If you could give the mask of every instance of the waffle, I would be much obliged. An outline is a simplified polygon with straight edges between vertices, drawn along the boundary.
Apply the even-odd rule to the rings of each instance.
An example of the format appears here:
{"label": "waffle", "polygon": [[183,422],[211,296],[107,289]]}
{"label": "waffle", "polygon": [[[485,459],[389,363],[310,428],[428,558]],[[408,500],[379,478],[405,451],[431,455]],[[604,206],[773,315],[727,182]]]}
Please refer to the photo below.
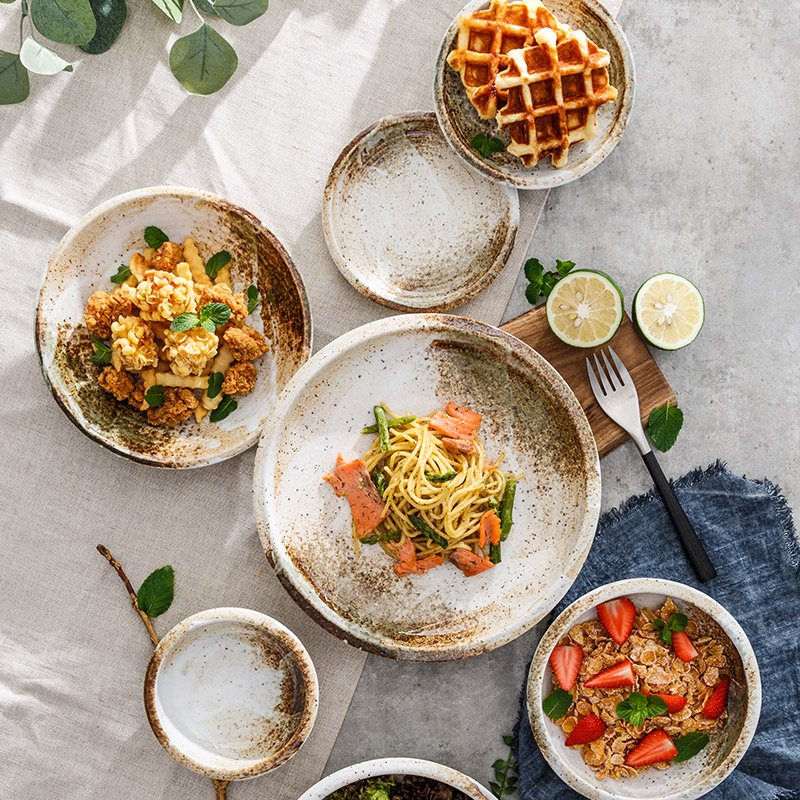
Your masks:
{"label": "waffle", "polygon": [[580,31],[570,31],[566,37],[560,37],[555,30],[544,28],[535,33],[535,45],[509,53],[509,67],[496,77],[497,90],[507,95],[506,104],[496,115],[500,129],[508,129],[511,141],[507,151],[519,157],[527,167],[550,155],[554,167],[565,166],[571,144],[593,138],[597,134],[596,107],[617,97],[617,90],[609,84],[607,66],[610,60],[608,52],[599,48]]}
{"label": "waffle", "polygon": [[511,2],[504,0],[492,0],[490,8],[461,16],[459,20],[456,47],[448,56],[448,64],[460,73],[468,98],[483,119],[492,119],[505,101],[505,95],[496,89],[495,82],[498,73],[509,66],[509,51],[533,46],[536,32],[546,27],[554,31],[558,40],[565,38],[571,30],[568,26],[562,26],[548,9],[538,0],[518,0]]}

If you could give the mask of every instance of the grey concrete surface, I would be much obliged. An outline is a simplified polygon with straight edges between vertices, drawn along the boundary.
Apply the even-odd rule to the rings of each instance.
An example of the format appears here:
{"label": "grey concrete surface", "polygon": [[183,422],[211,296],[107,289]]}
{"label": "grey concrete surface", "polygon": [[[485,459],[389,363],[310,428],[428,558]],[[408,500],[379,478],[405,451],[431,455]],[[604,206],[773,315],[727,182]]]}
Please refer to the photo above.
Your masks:
{"label": "grey concrete surface", "polygon": [[[659,458],[667,476],[674,477],[720,458],[736,473],[769,478],[782,487],[791,507],[799,507],[798,428],[798,270],[795,247],[800,213],[797,125],[800,109],[795,79],[799,64],[795,42],[800,4],[768,0],[753,4],[735,0],[626,0],[619,19],[631,43],[637,67],[637,100],[626,135],[606,162],[580,181],[552,191],[529,252],[548,266],[556,257],[610,272],[624,289],[627,309],[638,286],[654,272],[675,271],[695,281],[706,299],[706,324],[698,339],[684,351],[654,354],[685,412],[685,425],[674,448]],[[493,760],[506,754],[500,736],[512,730],[526,664],[542,631],[534,630],[495,652],[459,663],[434,665],[401,664],[370,656],[325,772],[374,756],[410,755],[444,762],[488,783]],[[652,486],[637,451],[630,442],[602,461],[604,511]],[[528,309],[521,277],[507,312],[508,319]]]}

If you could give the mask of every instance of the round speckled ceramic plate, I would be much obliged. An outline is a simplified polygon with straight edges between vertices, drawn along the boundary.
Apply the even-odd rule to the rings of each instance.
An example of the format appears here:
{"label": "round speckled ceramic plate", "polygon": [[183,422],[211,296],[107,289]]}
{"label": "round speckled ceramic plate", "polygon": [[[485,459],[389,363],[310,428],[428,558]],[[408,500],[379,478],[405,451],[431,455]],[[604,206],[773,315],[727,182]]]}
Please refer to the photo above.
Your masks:
{"label": "round speckled ceramic plate", "polygon": [[601,48],[609,51],[611,63],[608,68],[610,82],[618,91],[617,99],[600,107],[597,112],[598,133],[592,140],[571,145],[567,164],[560,168],[553,167],[548,157],[532,167],[525,167],[517,157],[505,151],[484,158],[469,144],[477,133],[482,133],[489,137],[498,137],[508,146],[510,139],[507,132],[499,132],[495,120],[482,120],[467,97],[459,73],[447,64],[447,56],[455,48],[458,20],[461,16],[490,6],[486,0],[471,0],[455,18],[444,36],[436,63],[434,83],[434,98],[437,117],[446,139],[463,160],[490,178],[525,189],[544,189],[566,184],[589,172],[609,155],[622,135],[633,105],[634,97],[635,73],[632,54],[625,35],[614,17],[596,0],[548,0],[544,3],[560,22],[581,30]]}
{"label": "round speckled ceramic plate", "polygon": [[[592,542],[600,504],[599,460],[591,430],[582,409],[566,383],[544,359],[521,341],[491,326],[456,316],[423,314],[387,318],[355,329],[329,344],[300,369],[280,397],[259,444],[254,475],[254,500],[261,543],[280,580],[303,608],[323,626],[346,641],[367,650],[398,659],[435,661],[458,659],[491,650],[528,630],[557,603],[577,576]],[[372,419],[372,405],[384,400],[397,414],[427,415],[453,400],[484,415],[480,434],[489,454],[505,453],[504,468],[524,475],[517,488],[513,530],[504,545],[502,563],[470,579],[448,563],[426,574],[397,579],[390,558],[380,548],[363,546],[360,558],[355,557],[350,509],[321,478],[334,468],[338,452],[347,460],[363,456],[373,439],[359,432]]]}
{"label": "round speckled ceramic plate", "polygon": [[[36,317],[36,341],[43,374],[54,397],[68,418],[91,439],[126,457],[151,466],[182,468],[205,466],[230,458],[254,444],[279,392],[299,366],[307,360],[311,349],[311,319],[303,281],[282,244],[248,211],[208,192],[176,187],[150,187],[115,197],[90,212],[65,235],[50,259],[40,291]],[[240,292],[252,283],[257,284],[262,303],[247,322],[263,332],[271,344],[270,352],[261,358],[255,391],[240,398],[237,410],[220,423],[211,424],[206,417],[198,426],[193,417],[173,428],[148,425],[144,414],[118,402],[95,381],[99,368],[89,362],[93,351],[83,315],[87,300],[95,290],[112,290],[109,280],[121,262],[127,264],[132,254],[144,248],[143,230],[153,224],[178,240],[193,236],[205,258],[224,248],[232,254],[231,273],[234,291]]]}
{"label": "round speckled ceramic plate", "polygon": [[497,184],[466,168],[447,144],[432,113],[415,113],[386,117],[360,133],[341,153],[330,173],[324,194],[322,223],[331,257],[347,280],[367,298],[400,311],[442,311],[464,303],[483,291],[501,272],[513,246],[519,219],[517,191]]}

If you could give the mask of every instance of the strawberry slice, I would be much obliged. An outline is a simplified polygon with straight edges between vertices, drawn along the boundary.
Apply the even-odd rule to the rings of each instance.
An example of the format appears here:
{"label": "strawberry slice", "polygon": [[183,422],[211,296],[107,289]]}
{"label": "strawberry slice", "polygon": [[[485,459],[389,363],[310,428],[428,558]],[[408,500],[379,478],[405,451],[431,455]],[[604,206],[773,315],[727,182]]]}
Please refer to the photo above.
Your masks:
{"label": "strawberry slice", "polygon": [[598,618],[614,641],[619,644],[623,644],[629,637],[634,625],[636,610],[634,603],[629,598],[619,598],[599,604],[597,608],[597,614]]}
{"label": "strawberry slice", "polygon": [[588,688],[615,688],[634,684],[635,680],[635,676],[632,663],[627,659],[596,674],[583,684]]}
{"label": "strawberry slice", "polygon": [[662,730],[655,730],[645,736],[633,750],[626,756],[625,765],[635,768],[669,760],[677,755],[678,751],[669,736]]}
{"label": "strawberry slice", "polygon": [[718,718],[722,713],[725,708],[730,681],[730,677],[725,677],[718,685],[704,705],[701,712],[706,716],[712,719]]}
{"label": "strawberry slice", "polygon": [[687,702],[687,698],[673,695],[651,692],[643,688],[640,692],[645,695],[652,695],[660,697],[667,704],[667,713],[675,713],[683,709]]}
{"label": "strawberry slice", "polygon": [[685,662],[689,662],[698,656],[698,652],[685,632],[672,632],[672,642],[675,653],[678,657]]}
{"label": "strawberry slice", "polygon": [[606,729],[606,725],[594,713],[590,713],[585,717],[580,720],[576,726],[568,736],[565,743],[568,746],[579,745],[586,744],[602,737]]}
{"label": "strawberry slice", "polygon": [[569,690],[572,688],[577,678],[579,670],[583,657],[583,653],[580,647],[572,645],[568,645],[562,646],[560,645],[555,647],[550,657],[549,661],[558,682],[562,689]]}

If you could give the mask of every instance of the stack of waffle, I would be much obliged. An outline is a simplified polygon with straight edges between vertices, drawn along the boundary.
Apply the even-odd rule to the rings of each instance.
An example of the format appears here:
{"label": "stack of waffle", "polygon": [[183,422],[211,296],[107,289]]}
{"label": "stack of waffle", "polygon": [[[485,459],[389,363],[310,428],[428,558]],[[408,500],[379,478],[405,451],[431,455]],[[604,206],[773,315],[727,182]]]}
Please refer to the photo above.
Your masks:
{"label": "stack of waffle", "polygon": [[496,119],[501,130],[507,129],[511,140],[507,150],[529,167],[549,155],[555,168],[566,165],[570,144],[593,138],[597,133],[596,107],[617,97],[617,91],[609,82],[607,67],[610,61],[608,52],[597,47],[585,34],[559,22],[538,0],[492,0],[489,9],[465,15],[459,20],[456,47],[448,57],[449,66],[460,72],[468,97],[483,119]]}

